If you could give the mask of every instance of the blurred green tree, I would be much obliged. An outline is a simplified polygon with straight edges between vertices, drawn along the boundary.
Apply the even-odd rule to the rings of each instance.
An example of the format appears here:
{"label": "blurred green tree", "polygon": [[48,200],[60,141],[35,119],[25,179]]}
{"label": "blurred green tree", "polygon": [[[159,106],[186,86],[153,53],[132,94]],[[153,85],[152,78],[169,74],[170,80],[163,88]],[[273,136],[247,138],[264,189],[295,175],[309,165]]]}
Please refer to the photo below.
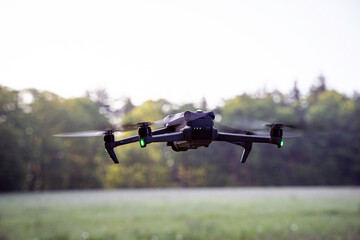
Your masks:
{"label": "blurred green tree", "polygon": [[0,128],[1,139],[0,143],[2,168],[0,176],[3,190],[34,190],[80,188],[85,187],[101,187],[101,183],[96,173],[100,157],[99,153],[103,142],[90,139],[56,139],[52,135],[59,132],[88,130],[93,128],[104,129],[108,124],[108,120],[100,114],[97,105],[85,98],[73,99],[63,99],[54,94],[47,92],[40,92],[34,89],[28,89],[20,91],[15,91],[1,87],[0,112],[1,119]]}
{"label": "blurred green tree", "polygon": [[[252,152],[246,164],[239,164],[243,148],[228,143],[214,142],[207,148],[201,148],[184,152],[175,152],[165,144],[154,143],[143,149],[137,143],[115,148],[120,164],[115,166],[104,151],[102,138],[53,138],[53,134],[62,132],[83,131],[95,129],[104,130],[117,123],[134,123],[146,121],[156,121],[170,114],[190,110],[196,110],[194,104],[175,105],[163,99],[145,102],[139,106],[134,106],[129,98],[125,98],[117,109],[110,106],[112,101],[104,91],[97,91],[82,98],[64,99],[52,93],[29,89],[17,91],[0,86],[0,191],[85,188],[148,187],[182,187],[264,185],[339,185],[343,184],[356,185],[360,184],[360,165],[358,158],[360,151],[360,139],[357,134],[360,130],[360,97],[356,93],[352,97],[327,89],[325,77],[320,76],[306,97],[301,94],[295,81],[294,87],[289,94],[284,94],[279,91],[261,92],[252,95],[243,94],[225,101],[222,106],[216,108],[215,126],[221,131],[224,125],[239,129],[256,131],[260,129],[269,130],[263,127],[266,122],[281,122],[300,127],[302,138],[285,139],[285,146],[278,151],[274,145],[262,144],[254,144]],[[134,131],[116,135],[117,139],[138,134]],[[205,109],[207,105],[204,98],[200,106]]]}

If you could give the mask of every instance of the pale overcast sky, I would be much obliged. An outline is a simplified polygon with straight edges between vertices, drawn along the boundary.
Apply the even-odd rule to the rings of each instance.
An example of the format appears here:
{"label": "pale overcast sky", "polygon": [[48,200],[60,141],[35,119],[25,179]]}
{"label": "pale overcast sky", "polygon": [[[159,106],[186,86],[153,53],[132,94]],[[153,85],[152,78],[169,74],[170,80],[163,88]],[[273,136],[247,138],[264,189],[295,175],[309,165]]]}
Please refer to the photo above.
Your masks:
{"label": "pale overcast sky", "polygon": [[245,92],[253,93],[260,89],[290,91],[296,79],[304,95],[320,73],[326,77],[329,88],[351,95],[355,90],[360,91],[360,0],[270,1],[265,0],[245,1],[234,0],[210,1],[191,0],[187,1],[97,1],[79,0],[49,1],[1,0],[0,5],[0,84],[17,89],[33,87],[54,92],[64,97],[83,96],[85,91],[105,87],[113,98],[130,97],[136,105],[148,99],[165,98],[175,103],[193,102],[198,103],[204,96],[213,107],[223,100]]}

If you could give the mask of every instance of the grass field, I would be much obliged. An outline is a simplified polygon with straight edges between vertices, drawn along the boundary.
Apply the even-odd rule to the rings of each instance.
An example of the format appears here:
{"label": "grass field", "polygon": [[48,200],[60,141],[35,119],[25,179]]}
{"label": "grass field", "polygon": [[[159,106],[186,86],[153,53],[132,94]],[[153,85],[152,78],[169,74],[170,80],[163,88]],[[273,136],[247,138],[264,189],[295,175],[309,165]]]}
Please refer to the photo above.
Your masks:
{"label": "grass field", "polygon": [[156,240],[169,239],[180,240],[203,239],[321,239],[360,239],[360,188],[225,188],[223,189],[169,189],[74,191],[30,193],[0,194],[0,239],[30,239],[34,240],[53,239],[139,239]]}

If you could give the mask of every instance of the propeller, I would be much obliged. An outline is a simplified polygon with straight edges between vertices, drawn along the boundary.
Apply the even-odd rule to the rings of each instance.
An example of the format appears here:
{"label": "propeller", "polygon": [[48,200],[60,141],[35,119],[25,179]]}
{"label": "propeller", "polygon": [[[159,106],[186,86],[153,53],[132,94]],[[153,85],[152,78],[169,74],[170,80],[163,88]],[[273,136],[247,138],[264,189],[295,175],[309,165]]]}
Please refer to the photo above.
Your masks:
{"label": "propeller", "polygon": [[[300,132],[296,132],[290,131],[292,132],[284,131],[282,137],[282,138],[286,139],[293,138],[297,138],[302,136]],[[268,136],[269,136],[269,132],[261,131],[254,131],[255,134],[253,135]]]}
{"label": "propeller", "polygon": [[[89,131],[85,131],[75,132],[70,132],[54,134],[53,136],[56,137],[91,137],[100,136],[104,135],[107,131],[93,130]],[[110,130],[108,131],[114,132],[114,130]]]}
{"label": "propeller", "polygon": [[157,120],[159,121],[151,122],[141,122],[134,124],[123,124],[119,126],[115,129],[105,130],[95,130],[85,131],[71,132],[67,132],[55,134],[52,136],[57,137],[91,137],[102,136],[106,134],[112,134],[116,132],[125,132],[137,130],[140,127],[148,126],[153,125],[163,125],[163,120]]}
{"label": "propeller", "polygon": [[[294,138],[299,137],[302,135],[298,132],[294,132],[294,130],[298,130],[302,128],[294,124],[280,123],[266,123],[262,121],[258,120],[254,120],[249,126],[249,130],[242,129],[243,127],[236,128],[227,126],[223,124],[221,124],[217,122],[216,124],[221,131],[224,131],[237,134],[253,135],[268,136],[269,136],[269,132],[264,130],[268,128],[270,129],[276,127],[283,129],[283,128],[288,129],[290,129],[290,133],[289,131],[284,131],[283,134],[283,138]],[[249,121],[246,121],[244,125],[248,125]]]}
{"label": "propeller", "polygon": [[244,130],[239,128],[235,128],[224,125],[217,122],[216,124],[218,128],[222,131],[233,133],[239,134],[252,135],[256,135],[258,134],[253,131]]}
{"label": "propeller", "polygon": [[296,129],[300,129],[300,126],[293,124],[285,123],[281,123],[281,122],[279,123],[268,123],[264,124],[264,128],[265,127],[271,128],[276,127],[280,128],[284,129],[282,128]]}

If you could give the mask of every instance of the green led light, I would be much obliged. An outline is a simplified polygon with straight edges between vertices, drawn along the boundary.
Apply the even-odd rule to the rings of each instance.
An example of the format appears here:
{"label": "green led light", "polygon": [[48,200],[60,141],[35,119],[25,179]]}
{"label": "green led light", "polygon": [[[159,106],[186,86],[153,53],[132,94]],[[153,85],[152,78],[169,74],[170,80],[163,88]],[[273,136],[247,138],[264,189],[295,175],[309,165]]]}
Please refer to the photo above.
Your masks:
{"label": "green led light", "polygon": [[140,139],[140,145],[141,147],[145,147],[146,145],[145,140],[144,139]]}
{"label": "green led light", "polygon": [[108,153],[107,149],[105,147],[105,151]]}
{"label": "green led light", "polygon": [[280,146],[283,147],[284,143],[283,139],[282,141],[281,139]]}

